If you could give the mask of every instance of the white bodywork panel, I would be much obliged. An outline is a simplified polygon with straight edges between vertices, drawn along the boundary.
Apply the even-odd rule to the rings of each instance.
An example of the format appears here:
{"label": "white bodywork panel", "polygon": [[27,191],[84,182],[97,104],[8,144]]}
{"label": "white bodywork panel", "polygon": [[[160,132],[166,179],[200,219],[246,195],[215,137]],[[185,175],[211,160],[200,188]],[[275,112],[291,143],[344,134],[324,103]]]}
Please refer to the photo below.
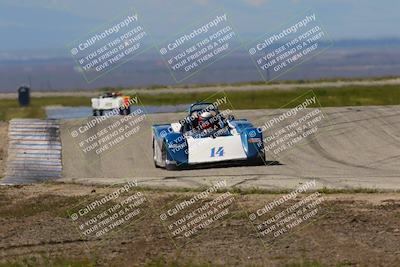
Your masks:
{"label": "white bodywork panel", "polygon": [[98,110],[105,110],[116,109],[122,107],[124,102],[123,97],[118,97],[114,98],[110,97],[111,98],[92,98],[91,100],[92,104],[92,108]]}
{"label": "white bodywork panel", "polygon": [[242,159],[246,159],[247,156],[243,148],[240,135],[235,135],[231,136],[222,136],[214,138],[209,137],[207,138],[199,138],[187,137],[188,149],[188,163],[200,163],[220,161]]}
{"label": "white bodywork panel", "polygon": [[181,124],[179,123],[171,123],[171,127],[173,131],[173,132],[178,133],[179,133],[181,128]]}

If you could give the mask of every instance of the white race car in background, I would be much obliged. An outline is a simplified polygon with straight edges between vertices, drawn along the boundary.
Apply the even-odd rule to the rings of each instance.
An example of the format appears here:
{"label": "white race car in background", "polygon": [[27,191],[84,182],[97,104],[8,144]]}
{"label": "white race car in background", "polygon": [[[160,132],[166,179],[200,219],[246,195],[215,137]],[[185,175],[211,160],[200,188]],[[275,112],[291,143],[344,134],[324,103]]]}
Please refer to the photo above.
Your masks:
{"label": "white race car in background", "polygon": [[93,114],[93,116],[102,116],[104,113],[104,111],[114,110],[115,109],[119,109],[119,114],[122,115],[129,115],[130,113],[130,97],[128,96],[124,96],[120,93],[110,92],[112,93],[106,93],[97,98],[93,98],[91,99]]}

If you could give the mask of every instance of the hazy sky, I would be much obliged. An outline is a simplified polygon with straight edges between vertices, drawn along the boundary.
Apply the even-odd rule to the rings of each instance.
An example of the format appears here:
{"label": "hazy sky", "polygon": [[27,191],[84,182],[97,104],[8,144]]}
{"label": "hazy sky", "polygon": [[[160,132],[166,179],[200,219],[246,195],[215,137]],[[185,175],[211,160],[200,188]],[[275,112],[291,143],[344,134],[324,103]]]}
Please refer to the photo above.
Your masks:
{"label": "hazy sky", "polygon": [[218,9],[223,9],[228,14],[231,21],[243,38],[253,38],[264,34],[285,24],[289,19],[301,14],[308,10],[313,10],[324,25],[326,30],[333,39],[353,39],[400,38],[400,17],[398,13],[400,9],[400,1],[396,0],[298,0],[168,0],[121,0],[117,1],[91,0],[0,0],[0,32],[1,36],[0,51],[27,49],[63,49],[69,43],[84,36],[89,32],[117,17],[129,8],[135,8],[149,32],[157,40],[176,34],[189,25],[206,17]]}

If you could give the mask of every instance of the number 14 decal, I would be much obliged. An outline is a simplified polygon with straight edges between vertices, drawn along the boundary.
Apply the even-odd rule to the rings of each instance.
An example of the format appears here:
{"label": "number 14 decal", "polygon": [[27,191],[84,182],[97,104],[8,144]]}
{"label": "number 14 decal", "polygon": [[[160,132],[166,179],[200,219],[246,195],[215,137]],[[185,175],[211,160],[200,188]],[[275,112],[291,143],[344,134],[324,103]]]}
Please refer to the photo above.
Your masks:
{"label": "number 14 decal", "polygon": [[224,156],[224,149],[223,147],[219,147],[217,150],[216,147],[212,147],[214,148],[211,148],[211,155],[209,156],[214,157],[220,157]]}

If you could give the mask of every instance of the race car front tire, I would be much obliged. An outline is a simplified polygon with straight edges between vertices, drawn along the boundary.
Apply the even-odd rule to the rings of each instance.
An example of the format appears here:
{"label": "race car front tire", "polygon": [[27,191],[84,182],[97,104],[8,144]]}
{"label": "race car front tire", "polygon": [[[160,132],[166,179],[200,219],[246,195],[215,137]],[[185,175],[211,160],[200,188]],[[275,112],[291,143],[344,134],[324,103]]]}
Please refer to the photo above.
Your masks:
{"label": "race car front tire", "polygon": [[176,164],[172,163],[168,163],[167,156],[167,145],[165,141],[163,142],[162,151],[162,160],[164,164],[166,170],[178,170],[178,166]]}
{"label": "race car front tire", "polygon": [[156,168],[160,168],[160,167],[157,162],[157,158],[156,149],[160,150],[159,149],[159,148],[157,144],[156,145],[156,141],[153,137],[152,147],[153,151],[153,159],[154,165]]}

